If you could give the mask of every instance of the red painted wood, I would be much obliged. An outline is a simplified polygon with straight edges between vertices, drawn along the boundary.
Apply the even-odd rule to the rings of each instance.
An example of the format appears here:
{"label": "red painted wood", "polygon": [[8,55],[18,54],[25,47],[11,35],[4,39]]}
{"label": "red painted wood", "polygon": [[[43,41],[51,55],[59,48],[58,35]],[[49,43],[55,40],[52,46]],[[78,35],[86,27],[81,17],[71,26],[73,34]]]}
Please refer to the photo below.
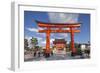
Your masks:
{"label": "red painted wood", "polygon": [[71,33],[71,47],[72,53],[76,53],[76,50],[74,44],[74,33],[73,28],[70,28],[71,32],[70,35]]}
{"label": "red painted wood", "polygon": [[[39,27],[43,28],[47,28],[44,30],[39,30],[40,33],[46,33],[46,53],[50,53],[51,49],[50,51],[50,33],[70,33],[71,35],[71,47],[72,53],[76,53],[76,50],[74,46],[74,33],[77,33],[81,31],[77,29],[73,29],[75,28],[79,28],[81,23],[48,23],[36,21]],[[69,30],[65,30],[61,28],[71,28]],[[57,29],[50,29],[52,28],[59,28]]]}
{"label": "red painted wood", "polygon": [[50,32],[51,31],[47,30],[46,35],[46,53],[50,53]]}

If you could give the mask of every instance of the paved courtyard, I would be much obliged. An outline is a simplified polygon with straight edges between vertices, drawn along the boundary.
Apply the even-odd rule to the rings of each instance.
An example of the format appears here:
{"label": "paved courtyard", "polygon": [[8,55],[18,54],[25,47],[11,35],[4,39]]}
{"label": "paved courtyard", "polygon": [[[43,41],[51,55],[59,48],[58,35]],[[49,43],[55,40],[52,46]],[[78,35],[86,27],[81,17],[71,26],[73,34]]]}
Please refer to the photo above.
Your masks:
{"label": "paved courtyard", "polygon": [[61,55],[55,54],[51,55],[50,57],[46,58],[44,56],[40,55],[40,57],[36,56],[37,57],[33,57],[33,55],[29,55],[25,56],[28,58],[24,59],[26,62],[29,61],[44,61],[57,60],[64,60],[77,59],[85,59],[89,57],[85,56],[79,56],[81,55],[73,56],[73,57],[69,54],[71,53],[68,53],[64,55],[59,54]]}

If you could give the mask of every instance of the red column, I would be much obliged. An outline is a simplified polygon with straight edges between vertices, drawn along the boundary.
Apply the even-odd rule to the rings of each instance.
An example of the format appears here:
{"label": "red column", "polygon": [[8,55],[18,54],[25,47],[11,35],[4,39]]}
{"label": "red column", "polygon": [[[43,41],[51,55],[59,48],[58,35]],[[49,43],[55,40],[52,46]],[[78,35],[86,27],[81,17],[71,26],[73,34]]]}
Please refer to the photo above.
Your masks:
{"label": "red column", "polygon": [[76,53],[76,50],[74,46],[74,32],[72,28],[70,28],[71,32],[71,47],[72,53]]}
{"label": "red column", "polygon": [[46,33],[46,53],[50,53],[50,32],[49,29]]}

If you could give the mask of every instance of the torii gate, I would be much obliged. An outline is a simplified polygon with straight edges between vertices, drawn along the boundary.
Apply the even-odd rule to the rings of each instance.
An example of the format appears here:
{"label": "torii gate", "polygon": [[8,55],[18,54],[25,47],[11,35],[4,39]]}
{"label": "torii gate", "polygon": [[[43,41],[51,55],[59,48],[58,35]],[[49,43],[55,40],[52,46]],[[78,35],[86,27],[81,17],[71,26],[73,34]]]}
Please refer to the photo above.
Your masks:
{"label": "torii gate", "polygon": [[[38,21],[36,21],[38,25],[38,27],[45,28],[47,29],[45,29],[37,31],[41,33],[46,33],[46,49],[45,53],[48,54],[50,54],[51,50],[50,49],[50,33],[70,33],[71,37],[71,48],[72,54],[75,54],[76,52],[76,50],[74,46],[74,33],[79,33],[80,31],[81,30],[75,28],[79,28],[81,23],[49,23]],[[69,30],[67,29],[62,29],[65,28],[69,28]],[[51,29],[53,28],[58,28],[56,29]]]}

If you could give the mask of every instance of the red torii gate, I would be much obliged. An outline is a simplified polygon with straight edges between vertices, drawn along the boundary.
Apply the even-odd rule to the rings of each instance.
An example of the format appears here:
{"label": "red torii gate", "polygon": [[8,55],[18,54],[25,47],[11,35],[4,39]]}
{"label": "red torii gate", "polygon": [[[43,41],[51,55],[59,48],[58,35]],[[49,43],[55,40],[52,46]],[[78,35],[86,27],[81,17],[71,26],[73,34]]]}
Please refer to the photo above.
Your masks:
{"label": "red torii gate", "polygon": [[[39,30],[40,33],[46,33],[46,49],[45,53],[48,54],[50,54],[51,50],[50,49],[50,33],[70,33],[71,35],[71,48],[72,54],[75,54],[76,52],[76,50],[74,46],[74,33],[79,33],[80,31],[81,30],[75,28],[79,28],[81,23],[49,23],[38,21],[36,21],[38,25],[38,27],[45,28],[47,29]],[[66,29],[61,29],[64,28],[69,28],[69,31],[68,29],[64,30]],[[58,28],[56,29],[51,29],[53,28]]]}

